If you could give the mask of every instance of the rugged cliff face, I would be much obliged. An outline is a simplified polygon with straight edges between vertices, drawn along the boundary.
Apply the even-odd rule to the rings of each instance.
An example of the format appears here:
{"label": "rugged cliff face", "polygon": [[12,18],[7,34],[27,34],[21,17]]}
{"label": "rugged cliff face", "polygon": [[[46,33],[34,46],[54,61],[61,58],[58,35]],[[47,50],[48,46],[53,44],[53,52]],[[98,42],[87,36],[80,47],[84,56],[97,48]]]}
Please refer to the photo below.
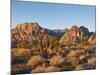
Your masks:
{"label": "rugged cliff face", "polygon": [[57,38],[58,41],[62,36],[64,33],[64,32],[52,30],[40,27],[41,26],[37,23],[21,23],[23,24],[18,24],[16,27],[11,30],[11,36],[12,34],[11,40],[12,44],[12,48],[15,47],[16,47],[21,44],[26,44],[31,45],[37,43],[38,39],[39,37],[40,39],[40,37],[44,39],[45,40],[41,40],[44,42],[49,39],[50,36],[53,36]]}
{"label": "rugged cliff face", "polygon": [[52,30],[40,27],[40,26],[39,24],[35,22],[36,23],[25,23],[19,24],[14,28],[11,30],[12,38],[11,40],[12,44],[12,48],[15,47],[16,47],[21,44],[24,44],[22,45],[26,44],[31,45],[37,43],[38,40],[39,42],[39,37],[43,38],[42,41],[42,42],[46,43],[44,42],[48,41],[51,36],[56,37],[60,44],[65,45],[78,44],[80,43],[82,39],[87,38],[88,40],[88,42],[93,43],[95,43],[95,33],[90,33],[88,29],[86,27],[82,26],[78,27],[77,25],[73,25],[68,31],[67,27],[66,29],[61,29],[63,30],[58,29]]}
{"label": "rugged cliff face", "polygon": [[86,38],[84,37],[89,37],[90,35],[90,33],[87,28],[83,27],[85,26],[78,27],[75,25],[73,26],[72,26],[70,30],[64,34],[60,40],[60,43],[64,45],[72,44],[76,44],[80,43],[81,39]]}
{"label": "rugged cliff face", "polygon": [[12,43],[12,47],[16,47],[18,43],[19,44],[30,44],[28,45],[32,44],[33,40],[33,36],[37,35],[42,29],[39,25],[38,23],[25,23],[21,24],[18,24],[15,28],[11,30],[12,37],[11,41]]}
{"label": "rugged cliff face", "polygon": [[95,32],[89,37],[88,42],[92,44],[96,44],[96,32]]}

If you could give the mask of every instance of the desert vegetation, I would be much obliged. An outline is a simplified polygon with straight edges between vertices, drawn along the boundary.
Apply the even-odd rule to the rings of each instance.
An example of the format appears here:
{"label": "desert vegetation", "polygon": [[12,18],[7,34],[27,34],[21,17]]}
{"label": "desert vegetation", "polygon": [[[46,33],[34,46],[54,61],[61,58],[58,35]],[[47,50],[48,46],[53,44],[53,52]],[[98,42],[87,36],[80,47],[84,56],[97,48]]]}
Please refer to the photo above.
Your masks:
{"label": "desert vegetation", "polygon": [[[68,71],[80,70],[95,69],[96,67],[96,44],[95,37],[97,36],[93,35],[96,33],[90,34],[89,34],[90,32],[84,27],[80,27],[80,28],[74,25],[72,28],[65,32],[62,32],[63,35],[58,40],[59,36],[57,35],[59,32],[56,35],[54,31],[50,32],[50,30],[44,29],[37,24],[39,23],[27,23],[27,25],[25,24],[22,28],[22,24],[13,29],[12,30],[12,41],[11,39],[12,45],[11,52],[12,62],[11,60],[12,68],[12,74],[18,74],[31,73],[48,72]],[[87,31],[88,32],[83,32],[85,31],[84,30]],[[26,28],[27,26],[29,28]],[[25,25],[26,27],[24,27]],[[83,30],[81,29],[85,29]],[[89,42],[88,40],[89,38]]]}

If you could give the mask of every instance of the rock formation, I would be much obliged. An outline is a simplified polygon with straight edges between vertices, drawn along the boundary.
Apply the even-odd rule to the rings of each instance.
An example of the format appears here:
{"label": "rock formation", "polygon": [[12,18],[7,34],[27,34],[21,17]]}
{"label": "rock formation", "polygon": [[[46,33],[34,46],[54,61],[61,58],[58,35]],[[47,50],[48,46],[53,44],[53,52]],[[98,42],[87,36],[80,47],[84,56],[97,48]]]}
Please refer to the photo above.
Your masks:
{"label": "rock formation", "polygon": [[83,27],[85,26],[78,27],[75,25],[73,25],[70,30],[65,33],[60,40],[60,43],[64,45],[72,44],[76,44],[80,43],[81,39],[86,38],[84,37],[89,37],[90,35],[90,33],[87,28]]}
{"label": "rock formation", "polygon": [[95,32],[89,37],[88,42],[91,44],[96,44],[96,32]]}

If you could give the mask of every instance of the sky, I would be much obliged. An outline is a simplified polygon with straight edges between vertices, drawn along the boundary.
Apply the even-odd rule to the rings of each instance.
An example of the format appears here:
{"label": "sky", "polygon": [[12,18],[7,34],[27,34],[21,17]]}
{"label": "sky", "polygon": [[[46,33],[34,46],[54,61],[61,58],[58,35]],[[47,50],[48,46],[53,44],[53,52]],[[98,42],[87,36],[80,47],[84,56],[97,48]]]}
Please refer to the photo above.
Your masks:
{"label": "sky", "polygon": [[12,20],[11,27],[13,28],[18,24],[28,22],[35,22],[39,23],[40,26],[44,28],[53,29],[62,29],[69,28],[73,25],[76,24],[74,25],[80,26],[84,26],[88,28],[90,32],[91,31],[95,31],[95,24],[96,26],[95,20],[95,16],[96,18],[95,13],[96,13],[95,10],[95,6],[89,5],[79,5],[65,4],[49,3],[32,2],[26,1],[27,2],[21,1],[16,1],[12,0],[12,17],[11,15]]}

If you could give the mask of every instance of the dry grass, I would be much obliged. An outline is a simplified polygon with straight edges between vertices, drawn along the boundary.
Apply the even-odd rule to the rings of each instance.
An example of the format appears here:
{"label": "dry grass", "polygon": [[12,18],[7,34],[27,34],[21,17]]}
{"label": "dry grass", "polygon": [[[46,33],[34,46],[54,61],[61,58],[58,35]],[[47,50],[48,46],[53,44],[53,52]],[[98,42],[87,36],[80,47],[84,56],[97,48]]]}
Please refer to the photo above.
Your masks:
{"label": "dry grass", "polygon": [[31,51],[28,49],[19,48],[15,49],[12,49],[11,51],[12,57],[27,57],[31,56]]}
{"label": "dry grass", "polygon": [[59,55],[57,55],[53,57],[50,59],[50,65],[55,66],[61,66],[64,62],[64,58],[61,56]]}
{"label": "dry grass", "polygon": [[[54,47],[52,49],[50,48],[46,48],[40,52],[37,51],[36,48],[32,49],[33,50],[28,49],[24,49],[20,48],[16,49],[12,49],[12,56],[14,57],[18,57],[18,59],[21,57],[28,57],[30,58],[26,61],[28,62],[25,62],[26,66],[21,66],[25,68],[22,68],[15,67],[12,69],[16,69],[14,71],[16,72],[14,73],[21,72],[28,70],[31,70],[29,71],[33,73],[44,72],[53,72],[62,71],[77,70],[89,69],[93,69],[95,68],[96,60],[95,51],[95,47],[92,48],[91,46],[85,46],[82,48],[75,46],[77,47],[72,46],[74,47],[68,47],[66,46],[61,48],[59,47],[58,49]],[[36,54],[33,53],[36,52]],[[19,63],[20,65],[20,62]]]}
{"label": "dry grass", "polygon": [[31,57],[32,58],[28,60],[27,66],[31,67],[31,68],[35,67],[40,64],[44,61],[44,58],[39,55],[35,56]]}

